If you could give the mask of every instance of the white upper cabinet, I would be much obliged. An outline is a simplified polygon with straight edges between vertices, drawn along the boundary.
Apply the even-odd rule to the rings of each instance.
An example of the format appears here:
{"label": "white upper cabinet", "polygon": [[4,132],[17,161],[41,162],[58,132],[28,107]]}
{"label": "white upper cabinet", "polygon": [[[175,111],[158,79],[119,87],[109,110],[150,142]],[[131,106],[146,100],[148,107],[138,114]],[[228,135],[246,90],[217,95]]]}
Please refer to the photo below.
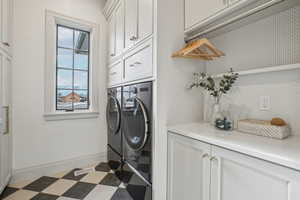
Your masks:
{"label": "white upper cabinet", "polygon": [[125,48],[127,49],[133,46],[139,42],[143,40],[149,36],[153,33],[153,0],[126,0],[125,3]]}
{"label": "white upper cabinet", "polygon": [[234,4],[242,0],[228,0],[229,4],[230,5]]}
{"label": "white upper cabinet", "polygon": [[[153,0],[121,0],[115,3],[108,2],[106,12],[110,16],[108,20],[109,32],[109,81],[108,85],[110,86],[150,78],[153,76],[153,52],[151,35],[153,34]],[[117,61],[123,64],[114,65]],[[111,5],[111,9],[109,9],[109,5]],[[109,13],[108,10],[112,10]]]}
{"label": "white upper cabinet", "polygon": [[123,51],[124,47],[124,3],[122,0],[119,5],[117,7],[115,11],[115,25],[116,23],[115,32],[115,47],[116,56],[121,55]]}
{"label": "white upper cabinet", "polygon": [[124,47],[124,5],[123,1],[120,1],[120,2],[116,7],[110,17],[108,21],[109,37],[109,59],[111,60],[121,55],[123,51]]}
{"label": "white upper cabinet", "polygon": [[123,62],[124,61],[120,60],[115,63],[113,63],[110,67],[109,65],[108,74],[108,86],[111,87],[122,83],[123,79]]}
{"label": "white upper cabinet", "polygon": [[138,3],[138,41],[140,41],[146,38],[152,34],[153,32],[153,0],[139,0]]}
{"label": "white upper cabinet", "polygon": [[195,25],[199,23],[209,17],[224,9],[228,6],[228,1],[226,0],[185,0],[185,28],[186,30],[191,28]]}
{"label": "white upper cabinet", "polygon": [[138,20],[138,0],[126,0],[125,3],[125,48],[128,48],[134,45],[138,38],[138,26],[137,28]]}
{"label": "white upper cabinet", "polygon": [[138,47],[134,50],[124,56],[124,63],[125,61],[124,68],[124,81],[127,82],[134,81],[142,79],[151,78],[153,75],[153,55],[152,40],[149,40]]}
{"label": "white upper cabinet", "polygon": [[[230,30],[232,30],[240,27],[240,25],[245,25],[251,23],[260,19],[268,16],[272,14],[278,13],[292,7],[296,6],[300,4],[300,0],[283,0],[285,1],[277,0],[184,0],[184,8],[181,8],[184,10],[185,20],[184,30],[185,34],[185,40],[191,40],[201,36],[210,37],[209,33],[213,36],[214,31],[218,30],[218,34],[221,34],[227,32],[226,26],[230,24]],[[248,20],[241,20],[246,18]]]}
{"label": "white upper cabinet", "polygon": [[116,48],[115,44],[116,40],[115,23],[115,18],[113,13],[110,18],[108,20],[109,39],[109,55],[110,59],[114,57],[116,54]]}
{"label": "white upper cabinet", "polygon": [[11,45],[11,33],[12,15],[12,0],[0,0],[0,48],[1,48],[5,51],[10,54]]}

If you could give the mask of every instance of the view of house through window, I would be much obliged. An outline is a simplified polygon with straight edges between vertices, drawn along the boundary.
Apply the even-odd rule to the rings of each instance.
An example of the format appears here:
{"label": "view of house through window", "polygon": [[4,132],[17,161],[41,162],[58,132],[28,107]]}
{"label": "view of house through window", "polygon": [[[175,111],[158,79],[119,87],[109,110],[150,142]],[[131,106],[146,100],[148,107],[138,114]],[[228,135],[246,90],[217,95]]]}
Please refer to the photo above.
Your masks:
{"label": "view of house through window", "polygon": [[89,101],[89,79],[90,39],[90,33],[85,31],[67,27],[59,25],[57,25],[57,41],[56,74],[56,110],[62,110],[71,111],[85,109],[89,109],[90,102]]}

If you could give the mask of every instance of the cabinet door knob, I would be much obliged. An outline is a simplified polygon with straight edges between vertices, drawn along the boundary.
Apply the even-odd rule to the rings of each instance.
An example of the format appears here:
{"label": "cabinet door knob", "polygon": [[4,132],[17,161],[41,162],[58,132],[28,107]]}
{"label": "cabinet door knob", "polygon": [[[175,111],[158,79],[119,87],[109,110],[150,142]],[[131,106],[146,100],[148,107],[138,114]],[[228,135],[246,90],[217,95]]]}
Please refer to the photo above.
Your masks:
{"label": "cabinet door knob", "polygon": [[218,159],[217,158],[213,156],[213,157],[210,158],[210,161],[218,161]]}
{"label": "cabinet door knob", "polygon": [[7,42],[2,42],[2,44],[8,47],[10,47],[10,44]]}
{"label": "cabinet door knob", "polygon": [[113,53],[109,55],[112,57],[116,55]]}
{"label": "cabinet door knob", "polygon": [[209,155],[210,154],[206,153],[202,155],[202,158],[205,158],[209,156]]}
{"label": "cabinet door knob", "polygon": [[129,39],[132,41],[133,41],[137,40],[137,37],[135,36],[133,36]]}
{"label": "cabinet door knob", "polygon": [[5,117],[5,123],[4,121],[5,125],[5,128],[3,132],[3,135],[9,134],[10,130],[9,131],[10,126],[9,128],[10,124],[9,117],[10,117],[9,112],[9,106],[4,106],[3,109],[4,109]]}

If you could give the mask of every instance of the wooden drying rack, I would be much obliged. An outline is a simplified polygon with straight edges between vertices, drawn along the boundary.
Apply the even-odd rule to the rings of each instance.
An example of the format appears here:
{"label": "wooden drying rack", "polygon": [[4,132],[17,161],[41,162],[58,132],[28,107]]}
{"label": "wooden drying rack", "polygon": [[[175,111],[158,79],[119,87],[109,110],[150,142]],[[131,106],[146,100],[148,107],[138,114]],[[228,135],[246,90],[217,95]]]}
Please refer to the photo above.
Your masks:
{"label": "wooden drying rack", "polygon": [[225,56],[225,54],[214,46],[214,45],[210,43],[208,39],[204,38],[198,40],[187,43],[187,45],[182,49],[176,52],[172,55],[172,57],[191,58],[199,59],[204,60],[212,60],[215,58],[222,57],[220,56]]}

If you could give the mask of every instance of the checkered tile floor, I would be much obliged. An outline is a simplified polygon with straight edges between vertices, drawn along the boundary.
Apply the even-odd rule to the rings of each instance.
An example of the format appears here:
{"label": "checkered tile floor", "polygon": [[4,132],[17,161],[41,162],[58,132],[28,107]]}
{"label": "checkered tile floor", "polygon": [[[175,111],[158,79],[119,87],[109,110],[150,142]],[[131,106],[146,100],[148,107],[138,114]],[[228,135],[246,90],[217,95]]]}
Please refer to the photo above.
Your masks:
{"label": "checkered tile floor", "polygon": [[0,198],[2,200],[79,200],[77,199],[86,200],[127,200],[131,199],[123,184],[110,169],[106,163],[101,163],[95,167],[95,171],[88,174],[78,176],[74,176],[74,171],[79,169],[59,173],[52,176],[47,176],[41,177],[33,181],[29,181],[10,185],[6,188]]}

